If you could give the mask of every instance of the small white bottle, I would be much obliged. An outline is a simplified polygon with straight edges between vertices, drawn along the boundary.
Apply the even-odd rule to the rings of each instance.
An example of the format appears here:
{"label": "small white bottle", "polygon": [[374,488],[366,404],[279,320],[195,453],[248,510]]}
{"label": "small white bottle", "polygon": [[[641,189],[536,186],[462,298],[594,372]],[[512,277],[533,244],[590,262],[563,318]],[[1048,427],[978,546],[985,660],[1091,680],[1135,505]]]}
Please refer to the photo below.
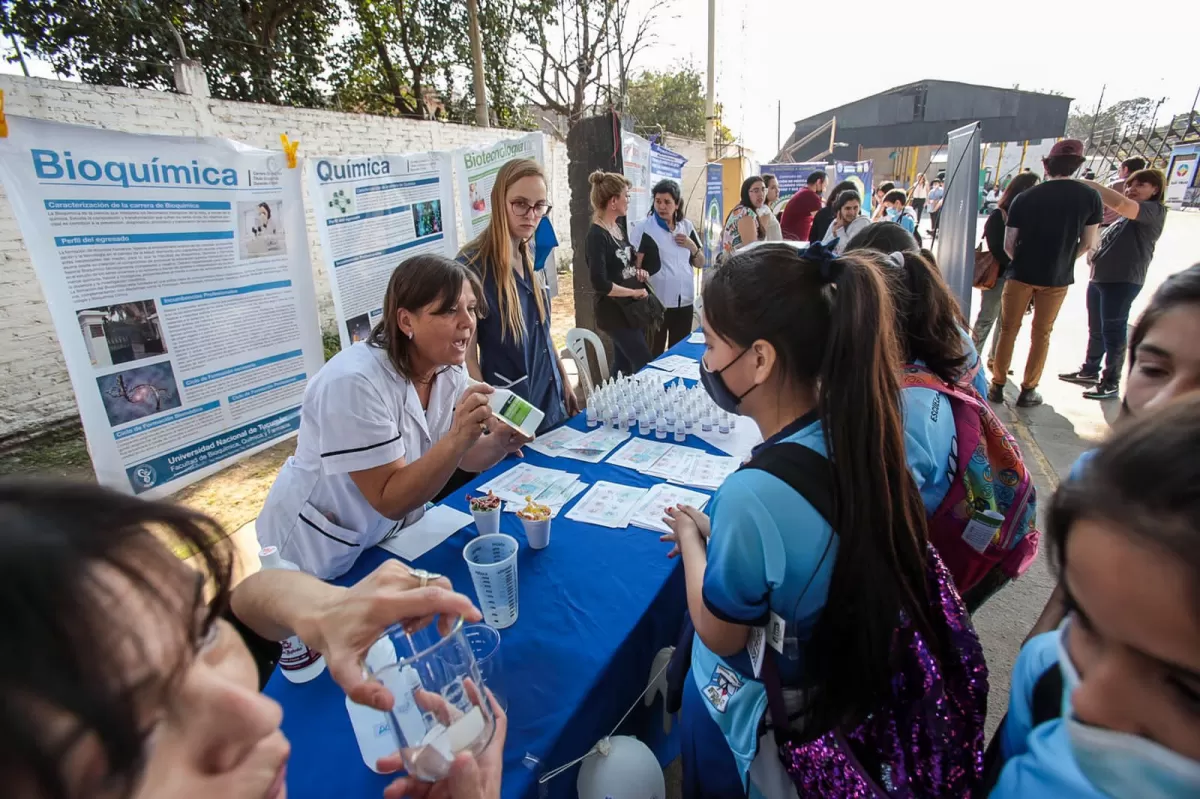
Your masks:
{"label": "small white bottle", "polygon": [[667,438],[668,431],[667,428],[667,422],[664,416],[660,413],[656,419],[654,431],[656,440],[663,440]]}
{"label": "small white bottle", "polygon": [[[305,683],[317,678],[326,668],[326,663],[321,654],[308,648],[298,637],[293,635],[281,642],[282,648],[279,666],[286,679],[294,683]],[[298,566],[282,558],[275,546],[268,546],[259,551],[259,557],[263,569],[276,569],[294,571],[300,571]]]}
{"label": "small white bottle", "polygon": [[593,428],[597,426],[599,422],[597,416],[597,404],[595,394],[593,394],[587,399],[586,412],[586,419],[588,428]]}
{"label": "small white bottle", "polygon": [[[380,758],[394,754],[399,746],[399,739],[393,727],[394,722],[402,728],[409,743],[422,740],[425,730],[421,711],[416,705],[413,690],[421,685],[418,674],[410,667],[398,671],[392,670],[386,684],[395,699],[392,714],[345,699],[346,708],[364,764],[373,771],[380,773],[375,765]],[[395,647],[388,638],[382,638],[371,647],[365,659],[368,671],[373,674],[397,662]]]}

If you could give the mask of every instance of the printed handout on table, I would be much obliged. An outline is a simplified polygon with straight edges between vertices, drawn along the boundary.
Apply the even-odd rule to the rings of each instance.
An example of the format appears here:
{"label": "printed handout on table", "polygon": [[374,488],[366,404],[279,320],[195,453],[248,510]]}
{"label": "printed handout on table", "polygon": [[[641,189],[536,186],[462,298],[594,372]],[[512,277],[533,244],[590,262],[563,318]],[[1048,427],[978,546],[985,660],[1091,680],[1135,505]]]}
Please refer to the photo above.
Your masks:
{"label": "printed handout on table", "polygon": [[675,485],[663,483],[652,487],[635,508],[630,519],[630,525],[663,533],[667,533],[671,530],[663,520],[668,508],[687,505],[702,511],[711,497],[707,495]]}
{"label": "printed handout on table", "polygon": [[561,451],[561,456],[593,463],[598,463],[617,447],[630,438],[630,434],[626,432],[604,428],[599,428],[574,441]]}
{"label": "printed handout on table", "polygon": [[676,446],[672,444],[641,438],[634,438],[622,447],[608,459],[607,463],[612,466],[621,466],[640,471],[644,471],[651,468],[666,454]]}
{"label": "printed handout on table", "polygon": [[709,455],[704,452],[690,457],[678,473],[666,476],[671,482],[706,489],[717,490],[726,478],[740,467],[742,461],[738,458]]}
{"label": "printed handout on table", "polygon": [[425,514],[416,522],[406,526],[394,536],[380,543],[379,547],[411,563],[415,559],[420,557],[472,522],[473,516],[444,505],[437,505],[426,510]]}
{"label": "printed handout on table", "polygon": [[672,354],[651,362],[649,365],[657,369],[670,372],[676,372],[689,369],[697,365],[697,360],[676,354]]}
{"label": "printed handout on table", "polygon": [[[546,492],[549,496],[537,498],[535,501],[539,504],[549,507],[551,511],[551,518],[555,518],[565,505],[586,489],[589,485],[577,480],[563,487],[556,485]],[[506,502],[503,508],[504,512],[516,513],[526,506],[526,501],[519,502]]]}
{"label": "printed handout on table", "polygon": [[571,520],[613,528],[623,528],[628,526],[629,519],[635,506],[649,490],[611,483],[606,481],[597,481],[592,487],[566,515]]}
{"label": "printed handout on table", "polygon": [[579,476],[561,471],[536,466],[526,463],[521,463],[492,479],[477,489],[481,492],[491,491],[502,499],[513,502],[524,502],[528,497],[537,500],[544,494],[561,482],[571,483]]}
{"label": "printed handout on table", "polygon": [[566,447],[584,437],[586,433],[565,425],[547,433],[539,436],[532,442],[527,445],[530,449],[551,457],[558,457],[563,455],[563,451]]}

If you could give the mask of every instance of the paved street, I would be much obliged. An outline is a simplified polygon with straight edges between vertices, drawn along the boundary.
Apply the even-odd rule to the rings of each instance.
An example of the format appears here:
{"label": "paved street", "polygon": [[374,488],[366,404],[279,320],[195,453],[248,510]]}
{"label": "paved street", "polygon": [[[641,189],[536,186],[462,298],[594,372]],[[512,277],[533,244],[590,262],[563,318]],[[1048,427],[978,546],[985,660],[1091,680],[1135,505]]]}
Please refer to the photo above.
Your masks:
{"label": "paved street", "polygon": [[[1025,317],[1015,350],[1006,403],[998,413],[1022,443],[1025,459],[1034,476],[1043,510],[1059,479],[1064,478],[1080,454],[1106,435],[1119,407],[1119,401],[1098,402],[1082,399],[1082,388],[1058,380],[1056,374],[1079,368],[1087,344],[1086,286],[1089,274],[1086,262],[1081,258],[1076,268],[1076,284],[1071,288],[1057,321],[1040,390],[1047,402],[1037,409],[1016,409],[1015,401],[1029,345],[1029,317]],[[1007,703],[1008,679],[1018,647],[1040,612],[1055,583],[1044,553],[1022,579],[993,598],[974,618],[983,642],[991,673],[990,732],[998,722]],[[1132,308],[1131,325],[1159,284],[1169,275],[1200,261],[1200,212],[1171,212],[1149,273],[1148,282]],[[979,304],[976,294],[971,321]]]}

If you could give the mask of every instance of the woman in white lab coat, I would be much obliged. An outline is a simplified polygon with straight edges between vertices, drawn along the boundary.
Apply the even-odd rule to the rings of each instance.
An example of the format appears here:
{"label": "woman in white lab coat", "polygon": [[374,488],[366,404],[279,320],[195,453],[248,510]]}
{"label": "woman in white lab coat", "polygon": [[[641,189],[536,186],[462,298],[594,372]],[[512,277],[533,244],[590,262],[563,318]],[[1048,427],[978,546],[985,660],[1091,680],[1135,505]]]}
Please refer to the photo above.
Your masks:
{"label": "woman in white lab coat", "polygon": [[322,579],[333,579],[349,570],[360,553],[421,518],[425,503],[437,495],[457,468],[479,472],[493,465],[528,440],[493,417],[487,403],[491,386],[469,383],[464,363],[478,315],[485,313],[477,278],[467,267],[438,255],[419,255],[401,264],[392,274],[384,300],[384,314],[367,339],[335,355],[309,383],[304,397],[296,454],[285,463],[270,492],[256,526],[260,544],[277,546],[282,556]]}

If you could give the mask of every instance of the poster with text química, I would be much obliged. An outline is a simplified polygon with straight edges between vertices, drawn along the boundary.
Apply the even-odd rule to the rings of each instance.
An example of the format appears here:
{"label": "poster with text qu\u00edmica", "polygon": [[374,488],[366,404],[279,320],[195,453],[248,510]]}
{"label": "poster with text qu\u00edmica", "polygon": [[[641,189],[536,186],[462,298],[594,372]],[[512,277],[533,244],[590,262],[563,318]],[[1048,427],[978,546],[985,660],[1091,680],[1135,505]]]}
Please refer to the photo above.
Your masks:
{"label": "poster with text qu\u00edmica", "polygon": [[491,204],[491,191],[500,168],[508,161],[520,158],[534,160],[545,169],[546,162],[544,136],[539,131],[518,138],[502,140],[483,147],[458,149],[454,153],[454,167],[457,173],[458,194],[464,221],[464,244],[478,236],[487,226],[493,211]]}
{"label": "poster with text qu\u00edmica", "polygon": [[44,293],[66,361],[96,474],[101,484],[150,497],[169,494],[297,431],[305,385],[323,361],[298,169],[288,168],[282,153],[256,149],[225,139],[139,135],[9,116],[9,136],[0,140],[0,174]]}
{"label": "poster with text qu\u00edmica", "polygon": [[366,339],[382,315],[383,300],[391,274],[402,261],[422,253],[434,253],[454,258],[458,251],[451,172],[451,156],[446,152],[400,155],[376,155],[308,158],[309,193],[318,227],[326,270],[329,275],[342,348]]}

